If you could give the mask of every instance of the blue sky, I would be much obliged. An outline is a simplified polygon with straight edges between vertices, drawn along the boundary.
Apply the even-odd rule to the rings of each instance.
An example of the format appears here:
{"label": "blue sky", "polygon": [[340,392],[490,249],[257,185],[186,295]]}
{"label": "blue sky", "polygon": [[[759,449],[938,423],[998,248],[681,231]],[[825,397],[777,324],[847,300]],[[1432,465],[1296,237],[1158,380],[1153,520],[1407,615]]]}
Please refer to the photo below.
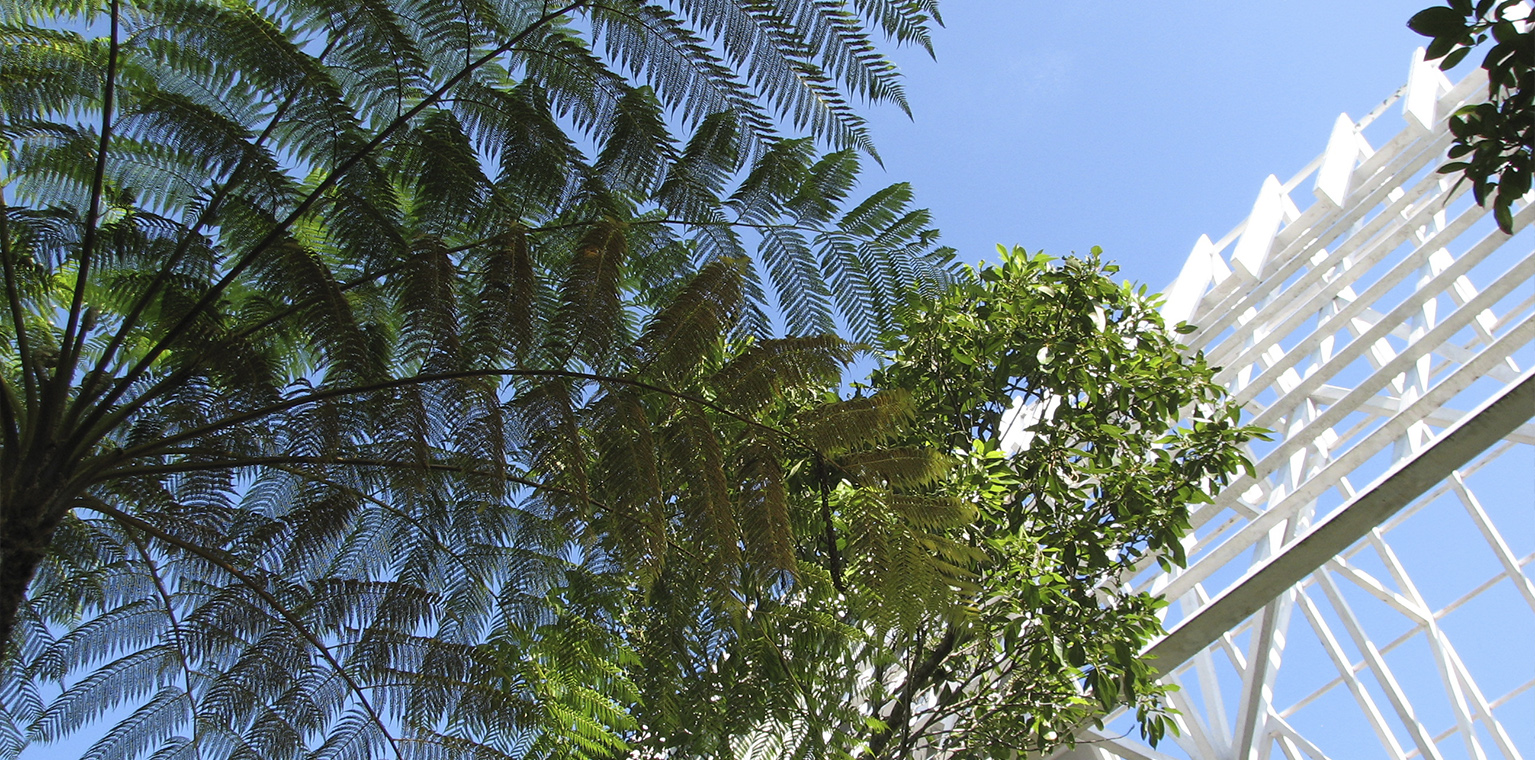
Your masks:
{"label": "blue sky", "polygon": [[1405,82],[1411,51],[1427,40],[1405,28],[1406,20],[1430,0],[1290,0],[1266,3],[1177,0],[1131,3],[1041,2],[1037,0],[956,0],[940,5],[947,26],[935,32],[936,61],[915,48],[897,51],[914,119],[889,106],[873,111],[872,122],[888,181],[913,181],[919,204],[932,208],[946,243],[959,249],[961,262],[992,256],[997,242],[1062,254],[1100,246],[1123,267],[1123,275],[1160,291],[1172,280],[1200,233],[1217,238],[1246,216],[1264,177],[1273,172],[1284,180],[1321,152],[1338,113],[1362,117]]}

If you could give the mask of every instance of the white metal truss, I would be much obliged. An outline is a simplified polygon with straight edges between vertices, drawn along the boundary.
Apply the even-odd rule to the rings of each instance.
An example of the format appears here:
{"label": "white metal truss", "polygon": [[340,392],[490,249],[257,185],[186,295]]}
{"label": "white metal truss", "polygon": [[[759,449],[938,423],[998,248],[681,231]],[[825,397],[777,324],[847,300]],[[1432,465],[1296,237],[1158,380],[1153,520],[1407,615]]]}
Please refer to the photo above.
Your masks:
{"label": "white metal truss", "polygon": [[[1167,595],[1169,635],[1152,646],[1165,679],[1181,688],[1173,696],[1181,735],[1154,750],[1123,734],[1129,719],[1112,717],[1103,731],[1086,731],[1068,757],[1143,760],[1185,756],[1202,760],[1349,760],[1374,757],[1392,760],[1535,760],[1535,516],[1535,233],[1531,197],[1515,209],[1515,235],[1503,234],[1457,179],[1436,173],[1451,141],[1446,116],[1486,91],[1480,71],[1452,85],[1419,50],[1405,88],[1360,122],[1340,115],[1323,154],[1287,182],[1268,177],[1248,218],[1217,242],[1201,237],[1168,294],[1163,316],[1200,326],[1187,343],[1207,356],[1252,423],[1275,430],[1274,440],[1250,447],[1256,470],[1193,512],[1186,569],[1163,573],[1150,563],[1129,583]],[[1365,128],[1400,103],[1406,128],[1377,148],[1364,137]],[[1314,198],[1298,198],[1306,182]]]}

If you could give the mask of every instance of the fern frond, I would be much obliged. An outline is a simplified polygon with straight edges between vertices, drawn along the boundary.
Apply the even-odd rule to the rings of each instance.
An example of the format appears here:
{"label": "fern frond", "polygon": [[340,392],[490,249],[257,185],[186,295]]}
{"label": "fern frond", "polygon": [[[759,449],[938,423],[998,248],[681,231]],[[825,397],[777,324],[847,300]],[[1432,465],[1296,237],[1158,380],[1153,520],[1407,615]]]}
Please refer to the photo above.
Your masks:
{"label": "fern frond", "polygon": [[641,577],[653,576],[658,566],[665,560],[670,533],[666,497],[663,491],[659,448],[653,432],[650,414],[632,389],[605,395],[598,403],[599,413],[591,423],[597,447],[594,472],[598,496],[612,513],[604,516],[604,528],[616,536],[627,564],[641,569]]}
{"label": "fern frond", "polygon": [[82,36],[74,31],[38,27],[24,23],[14,27],[0,28],[0,101],[6,105],[7,131],[15,125],[35,121],[46,121],[67,115],[79,102],[97,99],[100,88],[100,63]]}
{"label": "fern frond", "polygon": [[415,241],[416,247],[403,271],[390,283],[398,289],[399,311],[402,318],[400,354],[396,359],[411,367],[421,366],[445,369],[456,364],[459,351],[459,317],[455,286],[458,280],[456,268],[441,240],[424,236]]}
{"label": "fern frond", "polygon": [[621,328],[620,273],[627,250],[624,226],[616,220],[607,219],[594,224],[578,242],[572,254],[564,283],[560,289],[560,310],[555,316],[561,331],[557,338],[564,355],[578,357],[592,366],[606,366],[611,359]]}
{"label": "fern frond", "polygon": [[295,283],[301,287],[294,295],[295,318],[305,331],[312,335],[317,346],[342,374],[338,377],[360,380],[377,376],[377,357],[369,348],[348,302],[330,270],[318,254],[294,242],[277,247],[272,256],[266,258],[259,274],[274,282]]}
{"label": "fern frond", "polygon": [[710,382],[718,388],[718,398],[723,405],[746,412],[756,412],[776,398],[784,387],[811,386],[834,381],[844,365],[852,359],[854,352],[853,345],[833,335],[816,336],[757,341],[715,373]]}
{"label": "fern frond", "polygon": [[595,7],[591,15],[595,42],[604,44],[608,55],[655,90],[662,103],[678,111],[684,122],[690,125],[698,124],[710,115],[735,112],[748,138],[771,133],[769,117],[730,67],[711,51],[706,41],[691,30],[682,20],[660,5],[630,1]]}
{"label": "fern frond", "polygon": [[645,375],[653,368],[656,374],[676,385],[706,366],[706,359],[715,352],[720,339],[738,319],[744,295],[742,291],[744,261],[737,259],[719,259],[705,265],[671,301],[667,306],[653,316],[637,341],[635,361],[638,374]]}
{"label": "fern frond", "polygon": [[80,760],[128,760],[140,757],[149,750],[160,748],[186,720],[188,704],[185,693],[175,686],[165,686],[127,718],[117,723],[112,732],[91,745],[82,756]]}
{"label": "fern frond", "polygon": [[[738,723],[795,708],[757,678],[807,666],[842,639],[787,610],[787,594],[832,589],[800,537],[820,534],[795,413],[833,386],[854,348],[832,335],[776,340],[768,310],[782,303],[791,330],[870,329],[903,277],[943,270],[924,222],[893,195],[862,225],[847,212],[860,152],[871,152],[854,100],[901,100],[894,70],[872,47],[876,11],[923,27],[916,8],[850,10],[834,3],[713,0],[547,5],[519,0],[278,0],[274,2],[9,0],[0,4],[0,138],[8,175],[2,231],[7,304],[0,312],[0,500],[9,511],[3,544],[48,549],[1,557],[0,628],[11,644],[0,664],[0,756],[38,741],[105,728],[92,757],[615,756],[637,735],[639,654],[696,677],[710,670],[676,659],[695,651],[721,662],[736,621],[765,620],[723,671],[742,681],[712,716]],[[677,634],[627,637],[642,596]],[[849,460],[826,472],[897,483],[899,466]],[[786,652],[772,632],[815,642]],[[108,20],[122,33],[94,39]]]}
{"label": "fern frond", "polygon": [[[740,166],[742,155],[736,113],[721,110],[704,119],[677,159],[670,165],[656,199],[687,221],[709,223],[724,221],[721,197],[728,180]],[[723,255],[733,255],[728,250]]]}
{"label": "fern frond", "polygon": [[793,578],[796,568],[792,542],[793,532],[786,478],[782,466],[783,452],[777,441],[764,436],[752,435],[740,448],[739,461],[740,482],[736,485],[738,521],[743,530],[743,543],[748,553],[748,565],[756,571],[758,582],[771,586],[772,574],[786,573]]}
{"label": "fern frond", "polygon": [[739,562],[740,530],[736,521],[726,474],[724,451],[718,432],[710,420],[696,410],[685,407],[680,410],[675,425],[666,431],[665,458],[687,485],[678,495],[683,525],[692,535],[704,537],[707,542],[707,570],[721,588],[729,588],[734,582],[732,576]]}
{"label": "fern frond", "polygon": [[830,295],[821,278],[819,269],[805,237],[797,231],[775,228],[763,231],[761,245],[759,249],[768,269],[770,278],[780,296],[780,305],[789,333],[794,334],[809,334],[830,332],[835,329]]}
{"label": "fern frond", "polygon": [[571,192],[573,169],[581,164],[579,151],[551,115],[545,91],[538,83],[525,81],[511,88],[493,88],[472,83],[460,84],[455,102],[455,109],[471,136],[497,165],[498,172],[493,178],[498,202],[512,219],[544,219],[554,214]]}
{"label": "fern frond", "polygon": [[854,4],[862,16],[874,20],[887,35],[902,42],[915,42],[932,55],[933,49],[928,26],[930,20],[942,25],[942,19],[935,0],[916,0],[912,2],[885,2],[881,0],[855,0]]}
{"label": "fern frond", "polygon": [[90,675],[63,691],[28,729],[32,736],[41,741],[55,741],[128,700],[144,696],[159,688],[170,673],[176,673],[173,649],[166,644],[134,651],[95,669]]}
{"label": "fern frond", "polygon": [[506,358],[523,359],[534,344],[539,282],[532,258],[526,229],[514,228],[497,240],[476,248],[469,258],[469,266],[481,271],[479,292],[466,303],[467,325],[465,341],[470,356],[482,357],[495,364]]}
{"label": "fern frond", "polygon": [[914,416],[915,409],[911,395],[902,389],[890,389],[868,397],[844,400],[824,405],[800,414],[795,425],[796,434],[813,445],[817,451],[829,454],[835,454],[888,440],[898,434]]}
{"label": "fern frond", "polygon": [[612,118],[605,132],[601,151],[594,165],[595,171],[603,177],[606,184],[616,190],[650,197],[657,189],[665,167],[676,158],[674,139],[668,131],[660,102],[649,87],[630,87],[616,105]]}
{"label": "fern frond", "polygon": [[399,149],[400,175],[412,179],[410,221],[412,226],[445,238],[459,231],[480,215],[490,184],[481,167],[480,159],[458,119],[451,111],[434,110],[402,142],[410,145]]}
{"label": "fern frond", "polygon": [[931,485],[950,471],[954,464],[953,459],[927,447],[901,446],[897,447],[885,447],[848,453],[835,458],[833,464],[850,475],[855,482],[873,485],[885,484],[897,488],[916,488]]}

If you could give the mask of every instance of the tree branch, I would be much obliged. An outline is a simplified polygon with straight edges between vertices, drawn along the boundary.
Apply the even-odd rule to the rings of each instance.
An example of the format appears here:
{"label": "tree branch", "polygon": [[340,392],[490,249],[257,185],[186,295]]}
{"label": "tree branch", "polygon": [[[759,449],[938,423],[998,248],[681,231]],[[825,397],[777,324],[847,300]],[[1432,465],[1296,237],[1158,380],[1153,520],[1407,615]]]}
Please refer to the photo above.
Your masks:
{"label": "tree branch", "polygon": [[116,90],[116,80],[120,47],[120,0],[109,0],[110,25],[108,58],[102,105],[101,129],[81,250],[74,291],[65,330],[60,345],[60,354],[54,380],[57,403],[64,403],[68,388],[73,379],[75,363],[83,346],[89,326],[82,324],[84,294],[87,286],[92,258],[99,234],[99,224],[107,161],[112,132]]}
{"label": "tree branch", "polygon": [[902,745],[909,739],[909,723],[912,704],[916,694],[926,687],[937,669],[953,650],[958,638],[957,628],[951,624],[938,644],[916,667],[909,670],[899,699],[884,732],[875,735],[869,743],[867,753],[870,758],[879,758],[893,737],[893,726],[899,721],[903,732]]}
{"label": "tree branch", "polygon": [[829,501],[829,487],[827,481],[827,464],[824,457],[818,452],[814,452],[815,456],[816,477],[820,500],[821,517],[825,525],[825,536],[830,564],[831,579],[834,587],[838,592],[845,595],[847,591],[842,574],[843,569],[841,555],[837,545],[837,537]]}
{"label": "tree branch", "polygon": [[812,453],[816,451],[814,447],[790,433],[765,424],[696,395],[682,392],[634,379],[565,370],[482,369],[420,375],[390,380],[363,386],[354,386],[316,391],[278,403],[232,416],[225,419],[175,434],[154,442],[126,449],[115,456],[118,461],[156,455],[170,446],[301,406],[329,399],[362,394],[434,382],[482,377],[516,377],[573,379],[629,386],[657,393],[699,405],[748,425],[774,434]]}
{"label": "tree branch", "polygon": [[[11,313],[25,395],[28,408],[34,408],[37,401],[36,380],[33,375],[34,359],[25,322],[25,313],[20,296],[9,227],[9,206],[5,203],[4,186],[0,184],[0,260],[3,264],[7,298]],[[17,435],[22,435],[19,429]]]}

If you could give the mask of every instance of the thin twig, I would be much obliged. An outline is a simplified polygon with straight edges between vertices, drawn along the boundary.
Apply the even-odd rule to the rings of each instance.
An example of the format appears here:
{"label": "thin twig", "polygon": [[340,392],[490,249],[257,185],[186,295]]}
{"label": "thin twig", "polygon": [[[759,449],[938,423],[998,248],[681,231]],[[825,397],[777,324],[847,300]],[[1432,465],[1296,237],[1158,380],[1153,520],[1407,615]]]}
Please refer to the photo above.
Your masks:
{"label": "thin twig", "polygon": [[256,261],[257,257],[285,237],[287,231],[316,205],[324,194],[331,188],[352,168],[369,156],[418,114],[434,105],[454,87],[478,69],[513,47],[538,28],[586,4],[587,0],[579,0],[542,16],[501,46],[483,55],[471,65],[462,69],[415,105],[404,112],[323,178],[302,202],[237,260],[225,275],[198,300],[176,324],[171,327],[119,381],[84,427],[92,428],[100,414],[105,412],[191,325],[198,315],[205,310]]}
{"label": "thin twig", "polygon": [[367,385],[319,390],[172,435],[151,443],[125,449],[114,457],[118,461],[155,455],[166,447],[298,407],[325,400],[429,383],[481,377],[517,377],[584,380],[628,386],[661,394],[704,407],[748,425],[774,434],[812,453],[817,452],[814,447],[791,433],[763,423],[696,395],[678,391],[635,379],[566,370],[481,369],[419,375],[389,380]]}
{"label": "thin twig", "polygon": [[81,495],[82,506],[110,517],[126,527],[133,527],[170,545],[179,548],[204,560],[228,574],[254,593],[310,643],[354,693],[360,704],[390,746],[398,760],[403,760],[403,755],[390,731],[367,697],[363,688],[335,657],[325,643],[314,634],[293,612],[289,610],[263,585],[228,561],[209,550],[165,532],[148,522],[116,509],[93,497]]}
{"label": "thin twig", "polygon": [[109,51],[102,106],[101,129],[81,250],[73,296],[64,333],[60,343],[60,353],[54,381],[58,403],[64,403],[68,386],[73,380],[75,363],[83,346],[89,326],[82,324],[84,297],[99,231],[102,199],[105,189],[105,176],[110,142],[112,137],[118,61],[120,50],[119,30],[120,24],[120,0],[109,0],[110,24]]}

